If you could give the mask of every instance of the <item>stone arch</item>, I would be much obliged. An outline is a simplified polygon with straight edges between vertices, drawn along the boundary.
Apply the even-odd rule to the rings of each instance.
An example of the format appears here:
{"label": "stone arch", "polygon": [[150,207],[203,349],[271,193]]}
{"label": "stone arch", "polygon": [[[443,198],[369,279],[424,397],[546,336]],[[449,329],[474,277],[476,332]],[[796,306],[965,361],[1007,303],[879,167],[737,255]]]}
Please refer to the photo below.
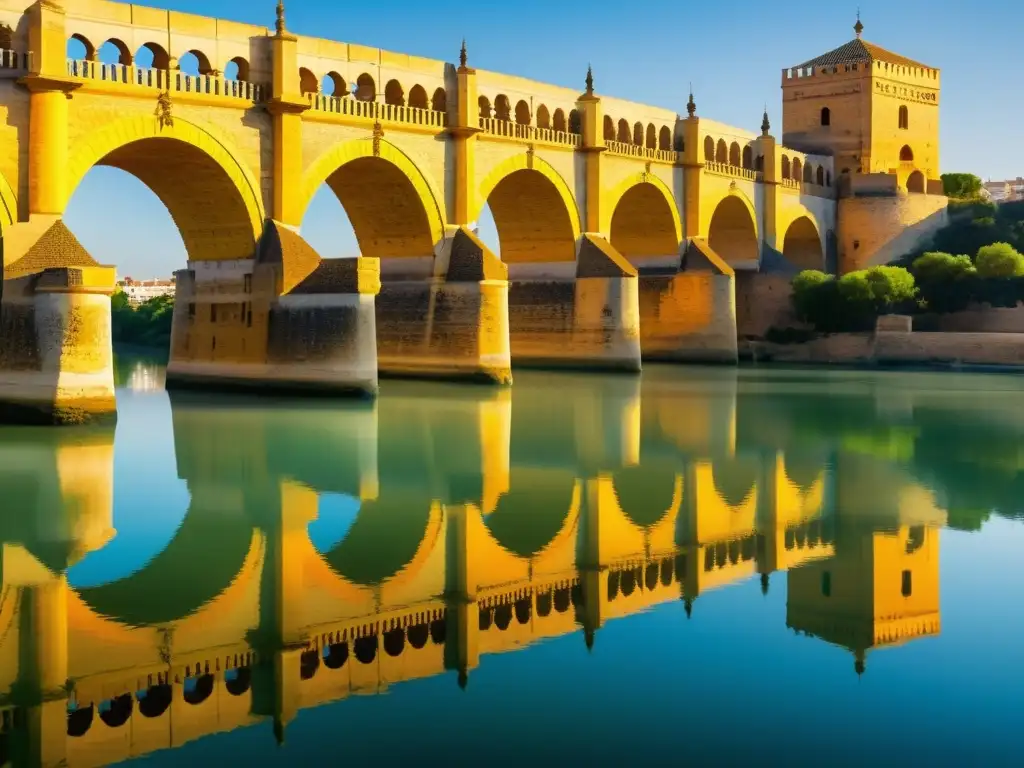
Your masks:
{"label": "stone arch", "polygon": [[615,123],[612,117],[606,114],[603,119],[603,132],[605,141],[616,141],[616,130]]}
{"label": "stone arch", "polygon": [[[250,64],[246,58],[239,56],[230,59],[225,67],[225,75],[226,79],[233,79],[239,81],[245,82],[249,81],[250,73]],[[236,66],[232,77],[229,73],[231,65]]]}
{"label": "stone arch", "polygon": [[96,48],[92,42],[86,37],[80,33],[74,33],[69,37],[67,43],[68,49],[68,57],[71,58],[70,53],[70,46],[73,41],[79,43],[84,49],[84,55],[83,59],[87,61],[91,61],[95,60],[96,54]]}
{"label": "stone arch", "polygon": [[396,79],[391,79],[386,84],[384,94],[386,104],[397,106],[405,106],[405,96],[404,91],[400,83]]}
{"label": "stone arch", "polygon": [[537,126],[538,128],[551,129],[551,124],[550,114],[546,105],[542,104],[537,108],[536,116]]}
{"label": "stone arch", "polygon": [[820,112],[820,122],[821,126],[825,127],[829,127],[831,124],[831,113],[829,107],[823,107]]}
{"label": "stone arch", "polygon": [[132,65],[134,58],[132,52],[124,42],[117,38],[110,38],[101,45],[97,51],[97,57],[101,62],[105,58],[104,51],[108,45],[116,54],[116,61],[107,63],[113,63],[128,66]]}
{"label": "stone arch", "polygon": [[414,86],[410,89],[408,97],[408,106],[423,109],[429,109],[429,104],[426,89],[422,86],[418,84],[414,84]]}
{"label": "stone arch", "polygon": [[300,91],[303,95],[313,93],[318,93],[320,88],[320,82],[314,73],[310,70],[304,67],[299,69]]}
{"label": "stone arch", "polygon": [[825,186],[825,172],[824,167],[819,165],[816,169],[816,184],[819,186]]}
{"label": "stone arch", "polygon": [[571,190],[565,181],[551,165],[540,158],[523,153],[515,155],[494,167],[481,183],[477,200],[479,206],[472,219],[477,219],[484,204],[488,203],[498,231],[502,260],[508,263],[537,262],[562,262],[575,260],[575,246],[581,231],[578,209]]}
{"label": "stone arch", "polygon": [[715,162],[715,140],[710,136],[706,136],[704,140],[704,158],[706,162]]}
{"label": "stone arch", "polygon": [[131,694],[125,693],[103,702],[99,707],[100,718],[109,728],[118,728],[124,726],[131,717],[134,709],[134,702]]}
{"label": "stone arch", "polygon": [[153,718],[161,716],[170,707],[173,697],[173,688],[164,682],[136,692],[136,697],[140,714],[147,718]]}
{"label": "stone arch", "polygon": [[510,121],[511,117],[511,104],[507,96],[503,94],[499,94],[495,100],[494,115],[497,119],[505,121]]}
{"label": "stone arch", "polygon": [[182,70],[181,62],[190,56],[195,57],[197,73],[199,75],[208,75],[212,73],[214,69],[207,55],[198,49],[192,49],[185,52],[179,60],[178,69]]}
{"label": "stone arch", "polygon": [[672,151],[672,136],[671,131],[668,126],[663,126],[660,130],[658,148],[664,151]]}
{"label": "stone arch", "polygon": [[557,108],[553,114],[552,123],[552,128],[556,131],[563,132],[567,132],[567,124],[565,114],[561,108]]}
{"label": "stone arch", "polygon": [[729,159],[728,154],[728,148],[724,139],[719,139],[716,146],[715,162],[723,165],[727,164]]}
{"label": "stone arch", "polygon": [[447,101],[446,92],[443,87],[437,87],[434,92],[431,101],[431,107],[434,111],[441,112],[447,112]]}
{"label": "stone arch", "polygon": [[657,149],[658,147],[656,127],[652,124],[648,124],[646,132],[646,147],[649,149]]}
{"label": "stone arch", "polygon": [[529,104],[524,100],[520,100],[516,102],[515,111],[515,121],[517,124],[526,126],[531,125],[532,116]]}
{"label": "stone arch", "polygon": [[[87,172],[96,165],[112,166],[134,175],[154,192],[166,206],[179,230],[191,260],[243,259],[252,257],[265,218],[258,181],[240,158],[239,154],[223,137],[216,137],[198,125],[177,115],[172,125],[160,127],[150,115],[113,121],[71,146],[67,176],[69,194],[73,192]],[[203,195],[195,194],[197,188],[203,190]],[[218,203],[211,206],[211,197]]]}
{"label": "stone arch", "polygon": [[904,145],[900,150],[899,158],[901,162],[907,163],[911,163],[914,159],[914,155],[913,151],[909,145]]}
{"label": "stone arch", "polygon": [[568,129],[569,132],[577,135],[582,133],[582,123],[579,111],[574,109],[569,112]]}
{"label": "stone arch", "polygon": [[792,221],[786,230],[783,240],[783,255],[792,264],[802,270],[809,269],[824,270],[824,254],[820,234],[816,225],[810,215],[800,215]]}
{"label": "stone arch", "polygon": [[137,67],[141,55],[144,51],[151,57],[151,63],[148,67],[155,70],[170,70],[170,53],[161,45],[154,42],[146,42],[135,53],[134,59]]}
{"label": "stone arch", "polygon": [[804,166],[803,173],[803,181],[806,183],[813,183],[814,179],[814,167],[812,163],[808,163]]}
{"label": "stone arch", "polygon": [[787,155],[783,154],[781,158],[781,174],[782,178],[787,179],[791,179],[791,166],[789,157]]}
{"label": "stone arch", "polygon": [[915,193],[919,193],[924,194],[926,185],[924,175],[920,170],[915,170],[908,176],[907,185],[908,192]]}
{"label": "stone arch", "polygon": [[616,139],[618,142],[627,144],[631,143],[631,134],[628,122],[624,119],[619,119],[617,126],[617,134]]}
{"label": "stone arch", "polygon": [[747,144],[742,151],[742,167],[747,170],[754,170],[753,153],[751,146]]}
{"label": "stone arch", "polygon": [[802,161],[797,157],[793,158],[791,170],[791,178],[797,181],[801,181],[803,176],[802,171]]}
{"label": "stone arch", "polygon": [[726,195],[717,205],[711,217],[708,229],[710,247],[730,265],[745,263],[757,264],[759,259],[759,243],[755,209],[745,195],[737,192]]}
{"label": "stone arch", "polygon": [[364,72],[358,76],[353,93],[353,96],[358,100],[371,102],[376,99],[376,85],[373,77],[369,74]]}
{"label": "stone arch", "polygon": [[348,97],[349,93],[348,85],[342,76],[337,71],[329,71],[323,78],[319,84],[319,89],[322,93],[340,98]]}
{"label": "stone arch", "polygon": [[344,207],[353,227],[362,255],[372,257],[431,256],[434,246],[444,237],[444,217],[438,201],[443,199],[437,191],[437,187],[409,157],[388,141],[380,139],[376,155],[373,139],[365,138],[341,142],[321,155],[304,173],[299,210],[304,211],[321,184],[327,183]]}
{"label": "stone arch", "polygon": [[478,99],[479,117],[482,119],[489,119],[491,116],[491,105],[489,99],[485,96],[481,95]]}
{"label": "stone arch", "polygon": [[677,205],[670,188],[660,179],[654,176],[637,173],[625,180],[609,192],[602,209],[607,212],[608,222],[602,225],[602,230],[608,232],[610,243],[629,260],[662,256],[678,255],[683,233]]}
{"label": "stone arch", "polygon": [[644,147],[644,125],[638,121],[633,126],[632,142],[635,146]]}
{"label": "stone arch", "polygon": [[682,501],[683,486],[675,472],[652,472],[639,466],[633,466],[615,472],[612,476],[612,485],[619,507],[623,513],[637,528],[650,529],[678,510]]}
{"label": "stone arch", "polygon": [[408,106],[423,109],[427,109],[429,105],[426,91],[420,84],[416,84],[409,90],[408,102]]}
{"label": "stone arch", "polygon": [[729,164],[734,167],[741,167],[741,151],[738,143],[734,141],[730,144],[729,151]]}
{"label": "stone arch", "polygon": [[909,129],[909,113],[907,105],[902,105],[899,107],[898,122],[898,128],[904,130]]}

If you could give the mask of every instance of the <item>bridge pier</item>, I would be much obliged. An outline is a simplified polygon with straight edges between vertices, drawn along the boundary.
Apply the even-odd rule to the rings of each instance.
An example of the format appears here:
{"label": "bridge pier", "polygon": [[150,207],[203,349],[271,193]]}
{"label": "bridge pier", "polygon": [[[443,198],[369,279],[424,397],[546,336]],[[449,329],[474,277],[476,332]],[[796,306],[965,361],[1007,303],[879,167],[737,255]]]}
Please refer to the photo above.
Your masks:
{"label": "bridge pier", "polygon": [[382,266],[382,287],[376,303],[377,344],[380,370],[383,375],[428,378],[461,379],[497,384],[511,384],[509,341],[507,268],[466,227],[450,228],[432,256],[419,259],[399,258],[385,260]]}
{"label": "bridge pier", "polygon": [[639,372],[641,351],[637,272],[602,236],[585,233],[578,243],[575,265],[547,264],[514,265],[509,298],[509,320],[513,363],[530,367],[555,368],[576,368],[598,371]]}

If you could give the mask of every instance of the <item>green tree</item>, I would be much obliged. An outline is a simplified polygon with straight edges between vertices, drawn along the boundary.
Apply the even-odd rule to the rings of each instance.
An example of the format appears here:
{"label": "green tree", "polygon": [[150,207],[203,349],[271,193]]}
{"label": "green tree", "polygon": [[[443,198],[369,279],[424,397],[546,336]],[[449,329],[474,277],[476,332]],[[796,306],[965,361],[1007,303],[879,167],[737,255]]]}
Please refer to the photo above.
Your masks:
{"label": "green tree", "polygon": [[976,269],[970,257],[966,255],[955,256],[944,252],[927,252],[915,260],[910,268],[918,284],[940,281],[946,281],[955,280],[975,273]]}
{"label": "green tree", "polygon": [[967,199],[979,197],[982,189],[982,181],[978,176],[968,173],[947,173],[941,175],[945,195],[950,198]]}
{"label": "green tree", "polygon": [[976,268],[980,276],[986,278],[1008,278],[1024,276],[1024,256],[1009,243],[999,242],[979,248],[975,261]]}

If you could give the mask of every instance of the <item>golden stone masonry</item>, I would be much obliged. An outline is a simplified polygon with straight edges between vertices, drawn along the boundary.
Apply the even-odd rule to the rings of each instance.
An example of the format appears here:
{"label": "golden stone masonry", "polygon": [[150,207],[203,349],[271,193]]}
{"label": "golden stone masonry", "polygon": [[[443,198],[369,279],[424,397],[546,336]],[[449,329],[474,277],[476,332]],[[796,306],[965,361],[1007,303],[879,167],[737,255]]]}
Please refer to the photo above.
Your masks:
{"label": "golden stone masonry", "polygon": [[[759,134],[700,117],[691,91],[685,115],[598,94],[589,67],[582,92],[473,68],[464,42],[456,64],[289,33],[281,2],[273,29],[105,0],[0,0],[0,133],[0,217],[4,246],[4,277],[0,313],[0,402],[7,417],[64,422],[114,414],[110,353],[87,353],[92,368],[84,372],[73,347],[109,348],[109,318],[101,320],[115,276],[85,252],[61,222],[70,194],[92,166],[108,165],[133,174],[158,194],[180,230],[189,258],[178,276],[169,382],[173,385],[233,386],[373,395],[379,374],[463,378],[508,384],[513,364],[639,371],[642,359],[735,362],[737,272],[742,293],[764,276],[811,267],[844,271],[886,261],[932,232],[946,220],[938,167],[938,71],[864,41],[859,20],[854,40],[782,73],[782,143],[776,141],[765,109]],[[362,252],[357,260],[322,260],[297,230],[310,199],[325,182],[344,205]],[[473,226],[487,203],[500,237],[500,258],[477,239]],[[116,64],[97,61],[97,51],[107,41],[120,53]],[[186,52],[200,61],[197,76],[177,68]],[[86,58],[68,60],[68,41],[76,40]],[[87,314],[92,332],[72,330]]]}

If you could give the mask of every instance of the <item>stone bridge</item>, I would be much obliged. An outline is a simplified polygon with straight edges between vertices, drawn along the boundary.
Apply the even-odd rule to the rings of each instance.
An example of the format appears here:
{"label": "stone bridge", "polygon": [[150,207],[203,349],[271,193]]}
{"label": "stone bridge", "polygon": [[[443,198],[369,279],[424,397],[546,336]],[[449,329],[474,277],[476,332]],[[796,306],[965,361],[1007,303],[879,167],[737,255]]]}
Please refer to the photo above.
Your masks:
{"label": "stone bridge", "polygon": [[[87,172],[98,164],[120,168],[146,183],[167,207],[188,249],[188,266],[179,273],[170,379],[182,382],[276,385],[375,392],[378,374],[466,377],[507,383],[514,364],[638,370],[642,359],[733,361],[736,357],[735,270],[824,266],[836,224],[836,189],[832,159],[784,148],[773,137],[766,113],[759,134],[699,117],[692,93],[685,115],[601,95],[588,70],[582,92],[472,68],[464,44],[457,64],[288,33],[281,5],[274,29],[102,0],[0,1],[0,108],[4,114],[0,193],[4,249],[3,400],[72,420],[112,409],[105,297],[114,273],[85,252],[60,221],[68,199]],[[322,260],[297,231],[311,197],[326,183],[347,211],[361,251],[360,259]],[[501,240],[497,256],[476,238],[473,225],[487,203]],[[70,322],[77,328],[73,340],[55,330]]]}

